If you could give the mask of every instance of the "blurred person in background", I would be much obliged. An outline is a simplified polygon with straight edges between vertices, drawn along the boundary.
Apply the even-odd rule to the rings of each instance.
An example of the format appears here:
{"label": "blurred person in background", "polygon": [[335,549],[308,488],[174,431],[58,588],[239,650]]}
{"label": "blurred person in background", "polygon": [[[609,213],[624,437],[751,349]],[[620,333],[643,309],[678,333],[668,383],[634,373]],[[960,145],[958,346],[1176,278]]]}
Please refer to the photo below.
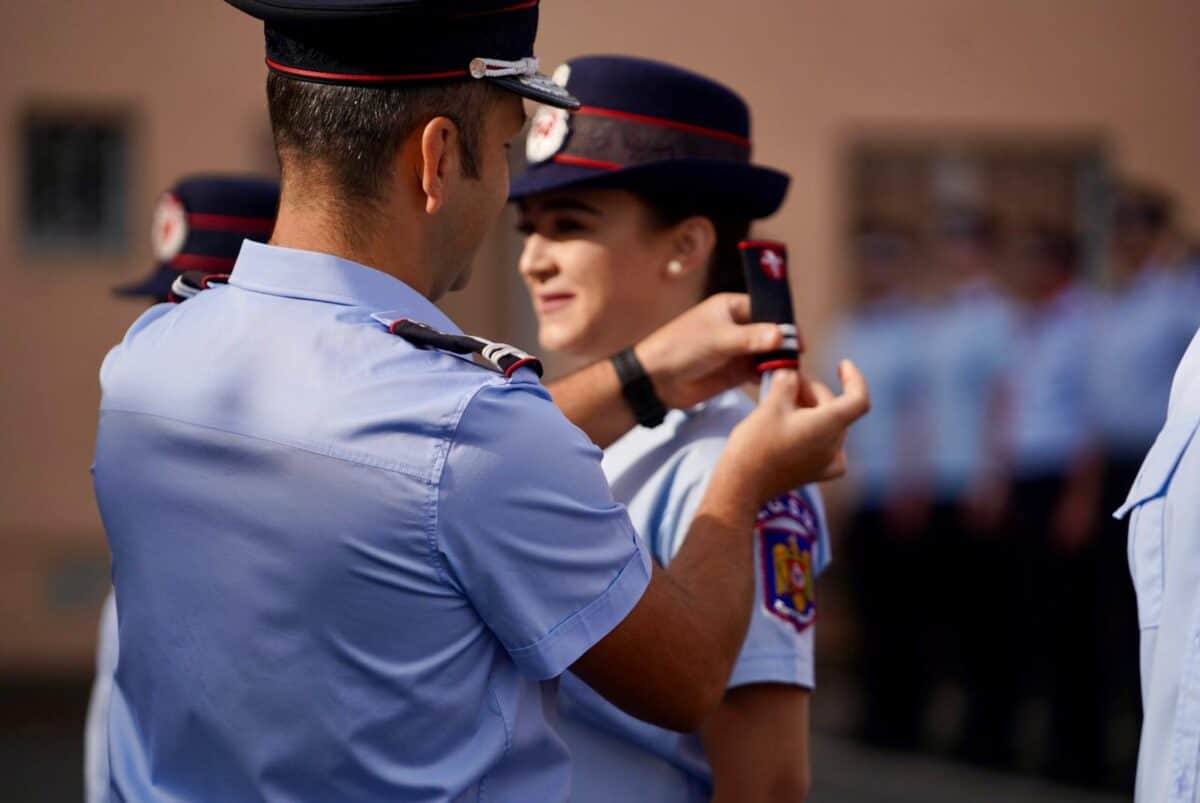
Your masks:
{"label": "blurred person in background", "polygon": [[916,288],[916,239],[910,228],[882,221],[866,221],[858,227],[854,240],[854,307],[835,335],[833,353],[847,355],[870,380],[873,394],[872,411],[848,437],[849,470],[854,489],[847,539],[849,567],[861,631],[858,672],[864,693],[860,737],[871,745],[887,748],[913,749],[918,747],[931,684],[928,669],[932,655],[932,623],[943,600],[936,599],[925,530],[930,501],[923,467],[928,424],[921,411],[922,400],[920,307],[914,296]]}
{"label": "blurred person in background", "polygon": [[[750,111],[733,91],[703,76],[642,58],[578,57],[554,74],[585,106],[576,115],[544,107],[533,119],[527,142],[528,170],[514,179],[511,197],[519,203],[520,229],[526,239],[519,267],[538,316],[540,346],[586,362],[607,359],[714,293],[745,290],[738,244],[747,234],[752,220],[772,215],[781,205],[790,179],[778,171],[750,164]],[[687,801],[800,801],[807,796],[809,697],[813,683],[814,580],[830,557],[821,493],[811,484],[770,503],[760,514],[754,541],[757,590],[750,628],[720,706],[699,732],[683,735],[642,722],[614,707],[573,674],[564,675],[560,691],[561,732],[574,758],[571,799],[575,803],[624,800]],[[659,566],[675,560],[731,429],[753,409],[753,400],[734,388],[688,409],[656,414],[606,448],[602,465],[616,500],[624,505]]]}
{"label": "blurred person in background", "polygon": [[1013,677],[1016,657],[1009,648],[1015,624],[1011,609],[1012,550],[1000,527],[1006,502],[1006,378],[1011,359],[1013,331],[1013,307],[996,279],[998,232],[994,217],[979,208],[955,207],[944,211],[932,254],[940,292],[924,316],[921,336],[928,380],[927,413],[930,424],[930,478],[934,502],[928,532],[929,576],[960,651],[966,696],[966,716],[959,753],[966,761],[996,767],[1008,767],[1013,757],[1008,725],[1016,695]]}
{"label": "blurred person in background", "polygon": [[[1011,527],[1022,571],[1014,576],[1009,596],[1025,603],[1010,608],[1022,626],[1017,639],[1004,646],[1016,655],[1031,656],[1047,677],[1051,713],[1048,773],[1058,781],[1094,785],[1104,777],[1105,722],[1102,683],[1102,662],[1096,606],[1098,593],[1095,539],[1098,522],[1098,464],[1089,409],[1087,355],[1092,336],[1092,291],[1080,281],[1079,247],[1073,233],[1060,227],[1039,226],[1022,242],[1015,279],[1021,298],[1011,377],[1011,436],[1012,486],[1010,498]],[[1012,739],[1016,710],[1014,705],[1005,726]]]}
{"label": "blurred person in background", "polygon": [[[161,196],[154,209],[151,227],[151,245],[156,264],[152,272],[144,279],[115,288],[114,293],[150,304],[182,301],[177,283],[186,272],[198,271],[198,275],[225,274],[232,268],[244,239],[266,242],[272,231],[279,200],[279,183],[272,178],[199,174],[183,177]],[[108,708],[119,651],[115,596],[108,594],[101,613],[94,678],[85,727],[85,794],[87,803],[100,803],[107,798],[109,774],[108,755]]]}
{"label": "blurred person in background", "polygon": [[[1184,254],[1174,228],[1173,201],[1163,191],[1141,184],[1129,183],[1120,187],[1116,197],[1111,242],[1112,282],[1099,296],[1095,334],[1091,350],[1091,407],[1095,413],[1104,459],[1101,509],[1108,514],[1124,503],[1143,459],[1165,420],[1173,374],[1200,322],[1200,301],[1195,274],[1179,265]],[[1098,548],[1102,594],[1100,616],[1104,626],[1110,659],[1105,662],[1107,690],[1113,716],[1137,716],[1139,706],[1136,655],[1137,611],[1127,565],[1127,532],[1124,524],[1105,516]]]}

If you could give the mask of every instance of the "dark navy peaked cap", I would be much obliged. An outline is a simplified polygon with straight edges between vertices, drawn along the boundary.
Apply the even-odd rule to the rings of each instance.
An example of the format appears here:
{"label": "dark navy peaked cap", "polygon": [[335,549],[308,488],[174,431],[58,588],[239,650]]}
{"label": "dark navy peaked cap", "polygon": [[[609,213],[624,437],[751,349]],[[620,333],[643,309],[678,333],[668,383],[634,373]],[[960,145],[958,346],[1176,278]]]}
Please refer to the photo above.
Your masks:
{"label": "dark navy peaked cap", "polygon": [[401,86],[476,79],[488,80],[518,94],[546,104],[570,109],[578,105],[566,91],[538,72],[533,50],[538,21],[539,0],[227,0],[230,4],[264,21],[268,67],[273,71],[306,81],[355,86]]}
{"label": "dark navy peaked cap", "polygon": [[244,239],[267,242],[272,232],[279,203],[279,183],[267,178],[209,175],[197,175],[184,178],[160,197],[154,212],[151,233],[152,246],[157,263],[154,273],[142,281],[116,288],[118,295],[147,296],[159,301],[171,300],[170,291],[173,281],[185,271],[201,271],[211,274],[228,273],[235,261]]}
{"label": "dark navy peaked cap", "polygon": [[730,88],[689,70],[646,59],[616,56],[588,56],[570,60],[556,71],[553,78],[582,102],[574,114],[543,106],[532,119],[525,149],[529,167],[513,181],[509,198],[513,200],[575,186],[610,187],[700,197],[711,205],[759,218],[773,214],[783,202],[790,178],[780,171],[752,164],[751,120],[746,102]]}

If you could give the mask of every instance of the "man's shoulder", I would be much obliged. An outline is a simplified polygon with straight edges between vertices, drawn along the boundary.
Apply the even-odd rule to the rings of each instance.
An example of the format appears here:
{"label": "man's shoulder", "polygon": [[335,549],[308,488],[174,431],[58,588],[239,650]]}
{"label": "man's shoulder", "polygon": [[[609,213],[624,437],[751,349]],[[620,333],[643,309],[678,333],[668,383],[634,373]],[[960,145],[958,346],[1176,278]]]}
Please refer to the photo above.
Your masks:
{"label": "man's shoulder", "polygon": [[545,393],[535,375],[521,366],[507,376],[465,356],[397,336],[364,309],[271,298],[246,304],[235,289],[218,288],[167,311],[149,325],[138,324],[111,353],[102,372],[103,410],[155,416],[187,425],[262,439],[376,466],[431,477],[443,441],[450,440],[473,398],[486,388],[499,386],[518,393],[506,393],[504,410],[539,404]]}

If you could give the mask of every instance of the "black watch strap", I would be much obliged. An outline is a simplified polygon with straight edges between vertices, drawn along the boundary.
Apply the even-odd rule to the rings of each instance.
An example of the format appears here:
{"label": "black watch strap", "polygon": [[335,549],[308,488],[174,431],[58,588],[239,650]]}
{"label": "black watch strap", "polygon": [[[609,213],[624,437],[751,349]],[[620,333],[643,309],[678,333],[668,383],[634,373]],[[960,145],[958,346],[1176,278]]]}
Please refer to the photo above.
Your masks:
{"label": "black watch strap", "polygon": [[650,379],[637,357],[633,347],[628,347],[612,356],[611,360],[621,385],[622,395],[630,407],[639,424],[646,427],[656,427],[664,421],[667,409],[656,393]]}

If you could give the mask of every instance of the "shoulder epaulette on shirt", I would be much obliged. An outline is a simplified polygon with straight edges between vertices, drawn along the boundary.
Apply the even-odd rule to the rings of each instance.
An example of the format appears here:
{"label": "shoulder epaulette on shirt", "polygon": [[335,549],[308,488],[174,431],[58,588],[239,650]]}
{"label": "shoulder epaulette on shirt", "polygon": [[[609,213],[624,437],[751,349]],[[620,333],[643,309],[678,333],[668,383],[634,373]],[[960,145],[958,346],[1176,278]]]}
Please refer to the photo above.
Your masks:
{"label": "shoulder epaulette on shirt", "polygon": [[543,375],[543,367],[539,359],[521,350],[507,344],[497,343],[473,336],[443,333],[426,324],[402,318],[388,324],[389,332],[403,338],[419,348],[431,348],[459,355],[472,357],[475,362],[510,377],[521,367],[530,368],[539,378]]}
{"label": "shoulder epaulette on shirt", "polygon": [[[419,348],[431,348],[470,358],[476,363],[496,371],[509,378],[521,367],[530,368],[539,378],[543,376],[543,367],[539,359],[515,347],[472,336],[443,333],[426,324],[402,318],[390,322],[376,314],[375,319],[387,326],[390,333],[401,337]],[[209,288],[211,284],[228,282],[229,274],[213,274],[200,271],[190,271],[181,274],[172,284],[170,300],[176,303],[182,302]]]}
{"label": "shoulder epaulette on shirt", "polygon": [[212,273],[207,273],[203,271],[187,271],[179,275],[173,282],[167,299],[174,303],[179,303],[192,297],[204,290],[214,283],[224,283],[228,281],[230,274]]}

